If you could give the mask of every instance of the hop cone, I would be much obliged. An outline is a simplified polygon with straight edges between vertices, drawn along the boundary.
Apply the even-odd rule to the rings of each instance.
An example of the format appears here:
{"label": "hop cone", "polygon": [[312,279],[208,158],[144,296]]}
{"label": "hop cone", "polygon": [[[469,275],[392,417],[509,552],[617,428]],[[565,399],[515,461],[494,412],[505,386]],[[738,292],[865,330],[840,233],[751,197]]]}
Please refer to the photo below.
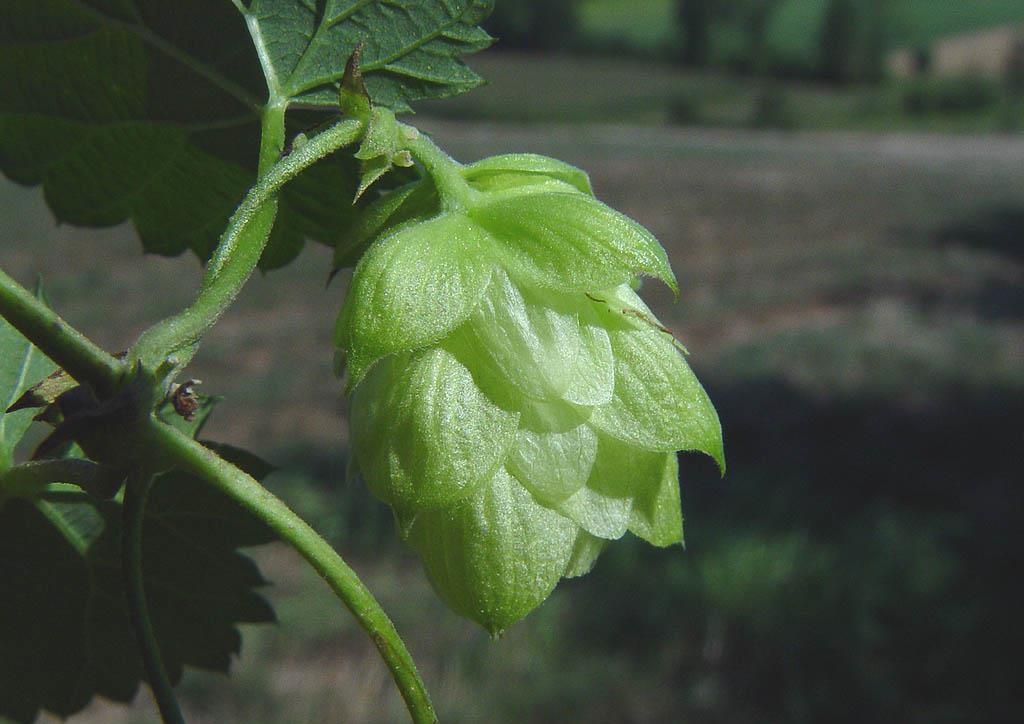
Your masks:
{"label": "hop cone", "polygon": [[402,535],[418,553],[437,592],[455,610],[497,634],[541,604],[561,578],[588,573],[605,542],[630,532],[660,547],[683,541],[676,451],[700,449],[724,466],[720,426],[713,406],[674,341],[630,286],[643,274],[676,287],[663,247],[644,228],[594,199],[584,172],[548,158],[527,155],[490,158],[462,171],[472,190],[471,203],[445,211],[428,180],[394,193],[369,214],[362,233],[377,238],[358,264],[338,323],[337,342],[346,354],[352,392],[351,431],[355,462],[373,493],[393,507]]}

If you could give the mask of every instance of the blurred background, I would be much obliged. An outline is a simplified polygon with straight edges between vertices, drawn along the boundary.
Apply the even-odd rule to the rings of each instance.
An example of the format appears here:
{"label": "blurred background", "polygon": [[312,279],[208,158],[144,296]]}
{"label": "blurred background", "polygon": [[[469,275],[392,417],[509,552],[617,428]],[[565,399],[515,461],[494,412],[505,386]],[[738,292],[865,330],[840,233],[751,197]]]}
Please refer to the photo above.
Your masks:
{"label": "blurred background", "polygon": [[[1020,596],[1016,581],[1024,565],[1021,422],[1024,404],[1024,135],[1024,3],[1015,0],[501,0],[489,26],[501,42],[471,62],[492,84],[459,99],[421,106],[416,122],[461,160],[526,149],[557,156],[590,170],[598,196],[647,225],[667,247],[683,289],[679,302],[652,284],[645,292],[660,317],[685,344],[723,419],[730,474],[720,481],[709,460],[683,456],[682,479],[688,548],[657,550],[630,539],[610,547],[590,576],[561,584],[550,601],[496,642],[440,605],[414,558],[399,544],[387,509],[345,478],[347,449],[341,388],[331,375],[330,333],[344,284],[324,289],[330,251],[311,245],[295,265],[256,279],[206,343],[194,365],[207,393],[225,395],[208,436],[260,450],[281,469],[269,482],[341,550],[383,602],[409,643],[446,722],[996,722],[1014,719],[1022,703]],[[320,582],[288,549],[258,551],[281,625],[249,628],[231,678],[190,672],[183,686],[185,705],[195,722],[402,722],[403,708],[369,643]],[[38,191],[0,184],[0,265],[24,281],[43,271],[55,307],[110,349],[122,349],[143,328],[187,302],[200,276],[196,260],[141,256],[130,227],[88,231],[55,226]],[[153,722],[147,693],[130,709],[94,703],[80,722]]]}

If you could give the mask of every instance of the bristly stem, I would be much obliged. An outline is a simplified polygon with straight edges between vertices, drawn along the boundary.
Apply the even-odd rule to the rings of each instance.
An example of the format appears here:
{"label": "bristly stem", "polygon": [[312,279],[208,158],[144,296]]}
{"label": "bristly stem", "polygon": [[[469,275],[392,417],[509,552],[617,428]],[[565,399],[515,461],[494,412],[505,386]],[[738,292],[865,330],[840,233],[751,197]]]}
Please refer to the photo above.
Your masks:
{"label": "bristly stem", "polygon": [[[143,332],[129,354],[129,364],[140,360],[147,369],[159,369],[171,356],[176,356],[175,364],[184,364],[203,334],[211,328],[236,297],[256,267],[264,249],[272,227],[275,206],[273,202],[279,190],[289,181],[321,159],[359,139],[363,131],[362,121],[345,120],[310,138],[307,142],[273,164],[259,179],[233,215],[209,264],[197,298],[189,308]],[[284,108],[272,106],[266,109],[263,121],[265,128],[273,138],[264,142],[261,151],[261,166],[265,166],[273,148],[283,148]]]}
{"label": "bristly stem", "polygon": [[129,475],[125,490],[122,513],[122,569],[129,614],[135,633],[147,678],[158,706],[164,724],[184,724],[184,719],[165,668],[147,605],[144,581],[142,535],[145,509],[153,476],[145,472]]}
{"label": "bristly stem", "polygon": [[176,465],[204,479],[238,502],[273,529],[282,539],[296,549],[327,583],[370,637],[390,670],[415,724],[431,724],[437,721],[429,696],[411,656],[390,619],[357,575],[322,537],[284,503],[254,479],[207,448],[179,431],[152,418],[144,433],[146,443]]}
{"label": "bristly stem", "polygon": [[469,206],[476,191],[472,189],[462,174],[462,166],[441,149],[429,138],[414,127],[400,123],[400,129],[405,138],[406,147],[411,154],[424,168],[433,180],[441,197],[442,205],[448,210],[463,210]]}
{"label": "bristly stem", "polygon": [[[430,724],[437,721],[429,696],[413,660],[393,624],[371,593],[335,550],[292,510],[255,480],[208,449],[179,431],[151,417],[143,425],[136,443],[162,464],[192,472],[217,487],[267,524],[302,555],[324,579],[368,634],[388,666],[415,724]],[[41,349],[63,350],[63,359],[87,359],[94,365],[106,355],[77,331],[63,323],[57,326],[42,324],[14,325]],[[45,318],[53,312],[0,271],[0,301],[8,298],[24,302],[0,304],[0,312],[13,322],[22,318],[19,311],[8,315],[8,308],[23,304]],[[145,503],[137,482],[131,482],[125,500],[125,533],[137,526]],[[96,385],[104,380],[109,371],[102,366],[82,365],[80,381]],[[141,560],[141,551],[130,536],[125,537],[125,560]],[[141,585],[141,567],[131,568],[139,574],[132,574],[127,586]],[[144,601],[139,589],[135,589],[136,600]],[[155,685],[162,680],[154,674],[150,680]]]}

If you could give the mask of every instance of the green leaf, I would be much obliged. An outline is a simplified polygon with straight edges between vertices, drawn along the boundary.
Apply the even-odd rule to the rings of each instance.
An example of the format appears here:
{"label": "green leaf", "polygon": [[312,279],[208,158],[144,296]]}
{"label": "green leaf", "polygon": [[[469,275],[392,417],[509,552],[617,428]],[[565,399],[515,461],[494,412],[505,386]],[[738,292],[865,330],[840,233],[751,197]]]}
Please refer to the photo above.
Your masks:
{"label": "green leaf", "polygon": [[[209,258],[230,215],[256,178],[260,107],[270,100],[260,60],[264,58],[275,102],[295,98],[306,106],[336,111],[339,99],[333,86],[358,43],[363,44],[361,73],[376,105],[405,111],[413,100],[456,94],[482,82],[458,57],[487,46],[491,39],[475,24],[488,14],[491,3],[478,0],[254,0],[242,15],[226,1],[181,0],[172,4],[138,0],[15,0],[4,5],[0,39],[0,171],[19,184],[40,185],[57,221],[84,226],[110,226],[131,220],[147,252],[175,256],[190,248],[202,260]],[[361,170],[352,159],[335,158],[310,168],[281,193],[277,221],[259,266],[265,270],[286,265],[300,252],[307,238],[333,247],[347,237]],[[308,113],[290,115],[292,133],[323,119]],[[361,191],[387,170],[389,162],[374,159]],[[256,36],[250,38],[247,17]]]}
{"label": "green leaf", "polygon": [[502,468],[492,479],[466,500],[448,509],[420,514],[413,525],[409,541],[422,558],[430,580],[439,594],[454,611],[478,622],[494,635],[499,634],[544,601],[566,571],[574,550],[578,528],[572,522],[555,512],[536,503],[525,489]]}
{"label": "green leaf", "polygon": [[373,184],[396,166],[407,168],[413,166],[414,162],[408,150],[404,149],[405,143],[398,123],[393,112],[387,108],[376,107],[371,112],[362,144],[354,156],[362,162],[361,169],[361,179],[356,192],[356,199],[362,196]]}
{"label": "green leaf", "polygon": [[245,11],[247,22],[255,28],[269,84],[275,94],[313,106],[336,107],[338,103],[336,85],[343,79],[347,60],[362,43],[360,65],[363,81],[374,103],[399,112],[409,110],[410,102],[428,98],[443,98],[472,90],[484,81],[461,61],[460,57],[487,48],[494,40],[477,25],[490,14],[494,0],[329,0],[314,3],[310,0],[252,0]]}
{"label": "green leaf", "polygon": [[580,193],[525,193],[517,196],[504,196],[472,209],[472,218],[502,242],[502,263],[518,283],[565,292],[573,291],[584,292],[604,289],[628,282],[642,273],[662,280],[674,290],[678,289],[664,250],[655,238],[639,224],[590,197]]}
{"label": "green leaf", "polygon": [[0,473],[12,466],[14,450],[31,423],[36,413],[34,409],[24,409],[13,412],[6,412],[28,389],[54,371],[56,366],[37,349],[4,319],[0,316]]}
{"label": "green leaf", "polygon": [[[174,256],[190,248],[203,260],[209,256],[235,207],[255,180],[259,137],[259,110],[267,94],[258,58],[242,17],[229,3],[201,0],[155,3],[150,1],[16,0],[4,4],[0,35],[0,169],[10,179],[25,185],[41,185],[48,204],[58,221],[85,226],[109,226],[131,220],[147,252]],[[283,192],[277,224],[260,265],[265,269],[285,264],[298,253],[307,237],[332,246],[345,234],[357,181],[357,164],[337,159],[312,167]],[[311,188],[330,201],[313,209],[303,200]]]}
{"label": "green leaf", "polygon": [[[96,695],[127,703],[134,697],[142,675],[134,635],[125,611],[120,568],[120,506],[115,502],[101,502],[83,493],[55,490],[34,501],[13,500],[0,508],[0,578],[4,590],[0,602],[0,718],[31,722],[42,709],[64,718],[82,709]],[[223,494],[190,475],[174,472],[156,479],[147,508],[143,542],[147,597],[165,663],[173,681],[179,681],[186,666],[225,672],[242,644],[236,624],[273,622],[273,611],[255,589],[266,583],[253,562],[236,549],[273,541],[273,533]]]}
{"label": "green leaf", "polygon": [[392,353],[419,348],[437,342],[467,319],[487,289],[493,267],[488,254],[493,242],[484,231],[460,214],[445,214],[425,222],[404,226],[372,246],[357,266],[336,328],[335,343],[347,352],[350,384],[355,386],[375,361]]}
{"label": "green leaf", "polygon": [[478,389],[469,371],[445,350],[436,348],[417,354],[392,356],[378,363],[356,389],[352,399],[351,427],[356,461],[373,493],[404,512],[445,507],[465,497],[494,476],[515,439],[518,416],[496,406]]}
{"label": "green leaf", "polygon": [[708,396],[678,349],[670,335],[655,330],[626,328],[609,332],[615,356],[615,392],[610,404],[595,409],[591,422],[600,431],[645,450],[667,452],[682,450],[704,452],[714,459],[724,474],[725,466],[721,427],[717,414]]}

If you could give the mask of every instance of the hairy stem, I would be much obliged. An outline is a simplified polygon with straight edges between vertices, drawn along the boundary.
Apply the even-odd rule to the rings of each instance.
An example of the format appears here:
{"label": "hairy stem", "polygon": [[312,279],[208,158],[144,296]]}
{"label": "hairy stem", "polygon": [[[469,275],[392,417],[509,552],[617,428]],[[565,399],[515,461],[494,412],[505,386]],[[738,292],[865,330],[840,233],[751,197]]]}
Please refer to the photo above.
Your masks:
{"label": "hairy stem", "polygon": [[390,619],[356,574],[329,544],[284,503],[252,478],[205,447],[172,427],[153,419],[145,432],[147,441],[168,460],[214,485],[269,525],[282,539],[296,549],[327,583],[368,634],[391,672],[414,722],[418,724],[437,721],[427,692],[413,660]]}
{"label": "hairy stem", "polygon": [[462,166],[441,149],[431,140],[414,127],[401,123],[400,128],[406,139],[406,147],[414,158],[421,163],[434,182],[441,196],[442,205],[448,210],[456,210],[465,209],[469,204],[475,192],[462,175]]}
{"label": "hairy stem", "polygon": [[135,633],[147,678],[157,703],[164,724],[184,724],[184,720],[167,674],[147,606],[144,584],[142,537],[145,508],[153,476],[144,472],[138,475],[132,474],[127,482],[123,503],[122,542],[122,570],[130,617]]}
{"label": "hairy stem", "polygon": [[[175,364],[183,364],[204,333],[210,329],[236,297],[256,267],[267,241],[273,221],[273,203],[279,190],[302,171],[339,149],[356,142],[363,132],[363,123],[355,120],[345,120],[338,123],[312,138],[284,158],[277,161],[262,175],[233,215],[213,257],[209,264],[197,298],[186,310],[156,325],[143,333],[132,348],[129,362],[141,361],[148,369],[157,369],[172,356],[176,356]],[[283,144],[283,109],[268,106],[263,125],[275,133],[278,126]],[[276,143],[265,141],[261,149],[261,166],[266,165]]]}
{"label": "hairy stem", "polygon": [[[219,289],[224,295],[224,308],[232,302],[257,265],[271,234],[278,209],[278,198],[276,192],[258,206],[237,237],[230,237],[226,232],[210,259],[203,279],[199,298],[191,309],[195,309],[203,299],[204,294],[216,298]],[[270,105],[264,109],[261,118],[262,129],[258,171],[258,180],[262,180],[271,170],[281,155],[285,140],[285,107],[281,105]]]}
{"label": "hairy stem", "polygon": [[[137,443],[149,452],[149,459],[194,473],[220,489],[270,526],[286,542],[293,546],[320,574],[369,635],[389,668],[414,722],[418,724],[436,722],[436,715],[414,662],[393,624],[370,592],[334,549],[295,513],[254,479],[181,432],[151,417],[144,425]],[[42,350],[58,350],[63,354],[53,354],[55,361],[84,359],[92,363],[75,366],[68,361],[69,371],[77,370],[81,381],[96,385],[114,373],[96,361],[110,358],[82,335],[65,324],[32,323],[19,326],[16,322],[26,315],[20,308],[32,309],[45,320],[53,312],[0,271],[0,299],[20,300],[0,306],[0,310],[34,344]],[[144,508],[145,499],[139,500],[139,489],[126,494],[125,507]],[[139,549],[125,536],[125,560],[140,559]],[[136,521],[125,527],[125,532],[142,522]],[[132,576],[135,581],[141,586],[141,576]],[[154,684],[161,679],[153,675]]]}
{"label": "hairy stem", "polygon": [[69,325],[41,300],[0,269],[0,314],[13,326],[54,362],[80,383],[89,383],[102,397],[116,389],[126,368],[124,364],[106,352]]}

